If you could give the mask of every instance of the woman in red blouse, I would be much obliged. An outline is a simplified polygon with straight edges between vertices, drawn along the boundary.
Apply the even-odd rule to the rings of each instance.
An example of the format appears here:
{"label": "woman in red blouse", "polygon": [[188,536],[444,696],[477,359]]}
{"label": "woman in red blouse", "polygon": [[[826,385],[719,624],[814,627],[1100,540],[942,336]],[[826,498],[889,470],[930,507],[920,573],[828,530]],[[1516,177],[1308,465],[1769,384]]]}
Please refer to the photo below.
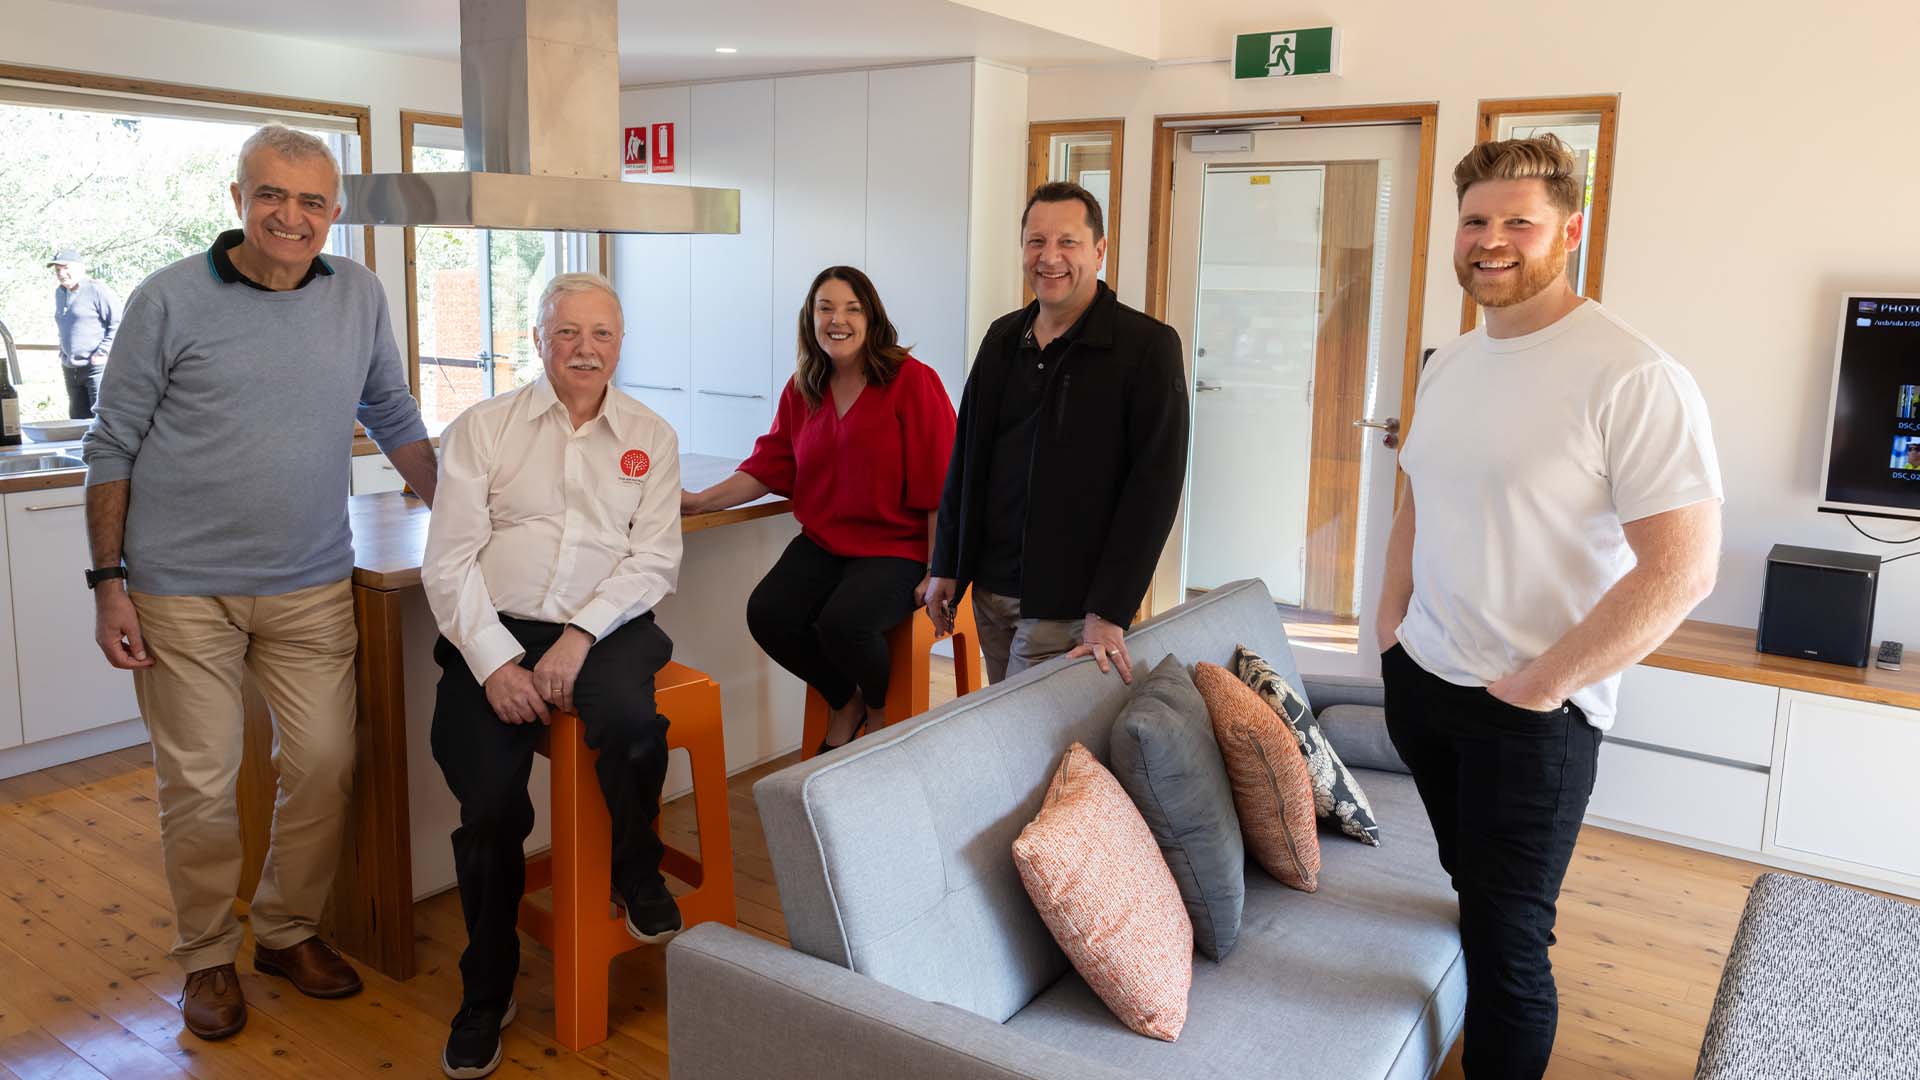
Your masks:
{"label": "woman in red blouse", "polygon": [[747,617],[751,634],[771,658],[815,688],[833,711],[822,753],[880,725],[891,668],[885,634],[921,605],[932,532],[954,438],[955,412],[939,376],[903,349],[869,278],[856,268],[835,265],[815,277],[798,319],[798,369],[781,395],[772,430],[757,441],[753,453],[729,478],[700,492],[682,493],[683,514],[711,512],[749,502],[770,492],[789,497],[801,531],[748,599]]}

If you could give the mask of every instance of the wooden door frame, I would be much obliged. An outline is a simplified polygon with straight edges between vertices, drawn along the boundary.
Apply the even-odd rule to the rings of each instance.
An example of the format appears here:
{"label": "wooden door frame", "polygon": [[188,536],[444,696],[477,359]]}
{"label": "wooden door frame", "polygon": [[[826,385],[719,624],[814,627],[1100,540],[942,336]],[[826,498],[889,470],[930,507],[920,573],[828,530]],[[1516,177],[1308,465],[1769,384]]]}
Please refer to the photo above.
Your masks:
{"label": "wooden door frame", "polygon": [[[363,175],[373,172],[371,110],[365,106],[284,96],[260,94],[194,85],[0,62],[0,79],[88,90],[131,97],[152,97],[282,112],[346,118],[353,120],[360,143],[360,170]],[[370,270],[376,269],[374,226],[364,226],[363,263]]]}
{"label": "wooden door frame", "polygon": [[[1498,99],[1484,99],[1479,102],[1476,129],[1476,145],[1494,140],[1503,117],[1573,113],[1597,113],[1600,117],[1593,198],[1582,241],[1586,249],[1586,276],[1584,296],[1595,301],[1601,300],[1614,168],[1619,105],[1619,94],[1578,96]],[[1471,332],[1478,324],[1477,304],[1463,292],[1461,333]]]}
{"label": "wooden door frame", "polygon": [[[416,234],[413,225],[403,228],[404,266],[404,282],[407,318],[408,373],[411,392],[418,401],[420,394],[419,353],[419,334],[417,304]],[[463,126],[462,117],[452,114],[404,109],[399,112],[400,134],[400,172],[413,172],[414,129],[416,125],[458,128]]]}
{"label": "wooden door frame", "polygon": [[[1106,261],[1103,278],[1112,289],[1118,290],[1121,228],[1122,176],[1124,169],[1124,117],[1102,119],[1030,122],[1027,146],[1027,190],[1029,194],[1048,179],[1052,136],[1067,134],[1103,133],[1110,136],[1112,149],[1112,163],[1105,230],[1106,246]],[[1026,301],[1032,301],[1031,291],[1025,291]]]}
{"label": "wooden door frame", "polygon": [[[1408,290],[1400,419],[1403,434],[1411,425],[1422,350],[1422,329],[1432,213],[1438,106],[1437,102],[1163,115],[1154,117],[1145,299],[1147,313],[1165,321],[1169,285],[1175,140],[1181,130],[1191,128],[1196,121],[1229,126],[1282,116],[1299,118],[1289,122],[1286,129],[1369,124],[1418,124],[1420,129],[1419,163],[1415,182],[1414,231]],[[1396,508],[1405,485],[1398,486],[1395,498]]]}

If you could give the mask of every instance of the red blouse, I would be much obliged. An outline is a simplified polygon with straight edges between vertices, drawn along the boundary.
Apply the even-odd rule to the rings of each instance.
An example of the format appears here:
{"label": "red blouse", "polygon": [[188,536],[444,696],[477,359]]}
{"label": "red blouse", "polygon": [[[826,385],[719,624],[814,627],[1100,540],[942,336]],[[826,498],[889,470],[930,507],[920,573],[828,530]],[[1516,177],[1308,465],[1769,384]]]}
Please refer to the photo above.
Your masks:
{"label": "red blouse", "polygon": [[790,498],[803,533],[826,551],[844,557],[899,557],[925,563],[928,557],[928,516],[939,504],[955,434],[956,414],[940,378],[931,368],[908,356],[888,386],[866,385],[843,417],[837,414],[830,394],[819,407],[811,410],[792,379],[780,397],[772,430],[757,440],[752,455],[738,467],[776,493]]}

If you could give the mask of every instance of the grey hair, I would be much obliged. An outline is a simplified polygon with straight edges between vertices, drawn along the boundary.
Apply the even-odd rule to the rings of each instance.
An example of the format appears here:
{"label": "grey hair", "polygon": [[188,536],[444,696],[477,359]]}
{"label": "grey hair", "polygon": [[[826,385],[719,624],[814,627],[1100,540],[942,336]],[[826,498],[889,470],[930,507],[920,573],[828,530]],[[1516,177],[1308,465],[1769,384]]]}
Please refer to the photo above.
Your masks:
{"label": "grey hair", "polygon": [[543,328],[557,304],[563,297],[597,290],[603,292],[613,299],[617,311],[624,321],[624,313],[619,296],[611,282],[601,274],[588,272],[571,272],[555,276],[546,285],[539,299],[537,326]]}
{"label": "grey hair", "polygon": [[340,166],[331,149],[320,138],[277,124],[270,124],[260,128],[250,135],[240,149],[236,169],[236,180],[244,195],[247,185],[246,165],[250,157],[258,150],[269,149],[290,161],[323,159],[332,167],[336,177],[334,201],[339,202],[342,194]]}

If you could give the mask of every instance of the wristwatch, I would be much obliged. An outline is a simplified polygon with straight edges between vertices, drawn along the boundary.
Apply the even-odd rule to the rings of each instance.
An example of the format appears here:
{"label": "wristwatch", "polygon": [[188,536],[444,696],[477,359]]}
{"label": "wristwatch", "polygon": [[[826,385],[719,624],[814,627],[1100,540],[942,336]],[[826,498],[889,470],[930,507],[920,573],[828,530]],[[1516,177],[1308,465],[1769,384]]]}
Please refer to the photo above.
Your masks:
{"label": "wristwatch", "polygon": [[96,589],[99,584],[105,581],[115,579],[124,579],[128,576],[126,567],[122,565],[99,569],[89,569],[85,571],[85,578],[87,586],[90,590]]}

